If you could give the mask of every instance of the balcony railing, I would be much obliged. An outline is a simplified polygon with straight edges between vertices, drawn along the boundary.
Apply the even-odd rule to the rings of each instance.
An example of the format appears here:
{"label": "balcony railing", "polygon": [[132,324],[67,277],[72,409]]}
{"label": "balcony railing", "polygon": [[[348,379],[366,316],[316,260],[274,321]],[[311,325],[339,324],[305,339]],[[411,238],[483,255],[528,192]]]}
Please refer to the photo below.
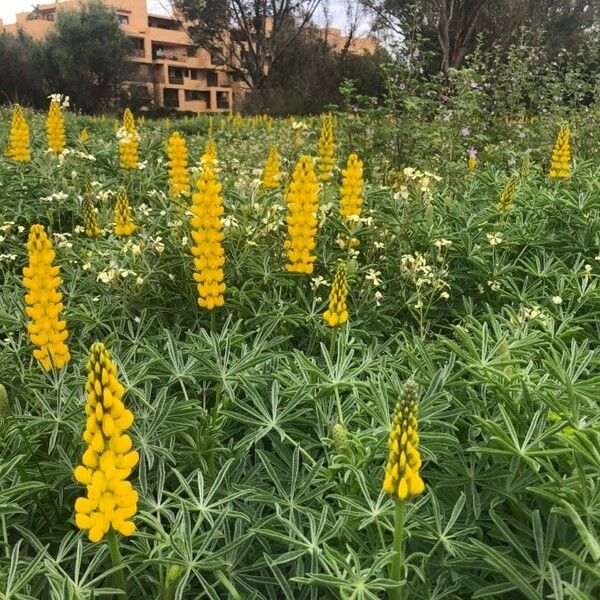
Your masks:
{"label": "balcony railing", "polygon": [[169,76],[169,83],[172,84],[181,85],[184,83],[184,79],[183,77],[175,76]]}

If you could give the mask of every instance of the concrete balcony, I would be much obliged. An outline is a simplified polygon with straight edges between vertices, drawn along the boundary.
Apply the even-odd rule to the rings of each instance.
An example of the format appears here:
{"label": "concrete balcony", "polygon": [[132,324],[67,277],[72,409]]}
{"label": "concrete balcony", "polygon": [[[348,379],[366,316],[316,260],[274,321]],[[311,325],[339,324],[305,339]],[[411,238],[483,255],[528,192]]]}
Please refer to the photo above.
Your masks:
{"label": "concrete balcony", "polygon": [[148,27],[145,33],[153,42],[160,42],[170,44],[186,46],[190,45],[190,39],[184,31],[178,31],[156,27]]}

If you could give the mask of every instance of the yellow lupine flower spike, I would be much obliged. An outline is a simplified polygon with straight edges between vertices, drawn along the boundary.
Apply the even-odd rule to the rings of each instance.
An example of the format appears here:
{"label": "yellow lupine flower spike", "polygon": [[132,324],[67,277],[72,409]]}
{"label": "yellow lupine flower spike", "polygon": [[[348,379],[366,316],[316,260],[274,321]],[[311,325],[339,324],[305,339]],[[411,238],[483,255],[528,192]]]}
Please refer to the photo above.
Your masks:
{"label": "yellow lupine flower spike", "polygon": [[122,187],[118,193],[115,208],[115,226],[114,231],[117,236],[129,236],[137,229],[131,218],[131,210],[128,199],[124,189]]}
{"label": "yellow lupine flower spike", "polygon": [[348,293],[348,289],[346,275],[346,263],[340,263],[336,272],[331,289],[329,297],[329,304],[328,309],[324,312],[323,317],[330,327],[340,325],[348,321],[349,316],[346,303]]}
{"label": "yellow lupine flower spike", "polygon": [[222,198],[220,194],[222,187],[210,166],[205,166],[197,182],[197,192],[193,194],[191,210],[193,215],[191,222],[192,230],[191,234],[195,243],[192,249],[195,268],[194,278],[197,283],[198,296],[198,305],[211,310],[224,304],[224,294],[226,287],[224,280],[223,266],[225,261],[224,250],[222,244],[224,237],[221,217],[224,211]]}
{"label": "yellow lupine flower spike", "polygon": [[285,244],[288,261],[286,268],[288,272],[311,274],[313,270],[316,258],[313,254],[316,244],[318,197],[319,186],[314,171],[312,159],[308,155],[304,155],[299,158],[286,194],[286,203],[288,207],[288,214],[286,218],[288,229]]}
{"label": "yellow lupine flower spike", "polygon": [[87,419],[83,439],[89,445],[82,457],[82,465],[77,466],[74,471],[75,480],[86,486],[86,495],[78,498],[75,503],[75,520],[77,527],[88,532],[89,539],[93,542],[99,542],[110,529],[127,536],[134,534],[135,525],[131,519],[137,512],[138,493],[127,479],[139,460],[138,452],[132,449],[132,438],[124,432],[131,427],[134,417],[132,412],[126,408],[122,400],[124,389],[118,378],[117,369],[103,343],[94,343],[87,366],[87,380],[86,384],[87,400],[85,408]]}
{"label": "yellow lupine flower spike", "polygon": [[278,150],[276,146],[271,147],[271,148],[265,164],[262,177],[261,188],[264,189],[275,189],[279,187],[280,183],[280,159]]}
{"label": "yellow lupine flower spike", "polygon": [[124,112],[123,125],[117,132],[119,141],[120,167],[126,169],[135,169],[138,165],[138,159],[139,137],[135,124],[134,116],[128,107]]}
{"label": "yellow lupine flower spike", "polygon": [[516,176],[512,176],[506,185],[501,195],[498,203],[498,207],[501,212],[506,213],[511,209],[513,202],[516,190],[517,179]]}
{"label": "yellow lupine flower spike", "polygon": [[206,142],[204,152],[200,159],[200,166],[209,166],[213,167],[217,161],[217,148],[216,144],[213,140],[209,138]]}
{"label": "yellow lupine flower spike", "polygon": [[50,103],[48,114],[46,122],[48,146],[50,150],[56,154],[62,153],[66,145],[64,120],[59,103],[53,99]]}
{"label": "yellow lupine flower spike", "polygon": [[85,235],[89,237],[96,237],[100,235],[101,231],[97,221],[96,210],[93,203],[93,192],[89,180],[86,184],[86,188],[83,201],[83,222]]}
{"label": "yellow lupine flower spike", "polygon": [[570,132],[569,125],[563,125],[560,130],[552,152],[549,177],[554,178],[559,178],[568,179],[571,177],[570,170],[571,155],[570,136]]}
{"label": "yellow lupine flower spike", "polygon": [[59,276],[60,268],[52,265],[55,255],[52,245],[42,225],[36,224],[31,227],[27,245],[29,260],[29,265],[23,269],[23,284],[29,292],[25,297],[26,307],[26,313],[30,318],[27,328],[31,342],[39,347],[33,351],[33,355],[47,371],[51,369],[52,363],[57,368],[61,369],[70,357],[69,350],[65,342],[68,334],[65,320],[59,320],[59,316],[63,309],[62,296],[59,287],[61,281]]}
{"label": "yellow lupine flower spike", "polygon": [[172,198],[177,198],[181,192],[190,192],[190,181],[188,169],[188,153],[186,141],[179,132],[175,132],[169,137],[167,148],[170,189]]}
{"label": "yellow lupine flower spike", "polygon": [[417,385],[414,381],[410,381],[405,384],[396,407],[389,436],[389,455],[383,483],[383,490],[387,493],[402,501],[418,496],[424,491],[425,485],[420,476],[421,459],[418,448],[419,438],[417,431],[418,425],[416,413],[417,391]]}
{"label": "yellow lupine flower spike", "polygon": [[5,152],[5,154],[17,162],[29,162],[31,158],[29,143],[29,128],[23,112],[21,106],[16,104],[14,108],[10,133],[9,138],[9,144]]}
{"label": "yellow lupine flower spike", "polygon": [[364,184],[363,177],[363,164],[356,154],[352,153],[348,158],[346,168],[342,170],[342,185],[340,189],[340,214],[350,226],[356,224],[362,212],[363,196],[362,198]]}
{"label": "yellow lupine flower spike", "polygon": [[321,130],[318,148],[318,156],[319,178],[322,181],[327,181],[331,179],[333,175],[333,171],[335,164],[335,160],[334,156],[335,150],[335,146],[333,136],[333,122],[331,117],[327,117],[324,122]]}

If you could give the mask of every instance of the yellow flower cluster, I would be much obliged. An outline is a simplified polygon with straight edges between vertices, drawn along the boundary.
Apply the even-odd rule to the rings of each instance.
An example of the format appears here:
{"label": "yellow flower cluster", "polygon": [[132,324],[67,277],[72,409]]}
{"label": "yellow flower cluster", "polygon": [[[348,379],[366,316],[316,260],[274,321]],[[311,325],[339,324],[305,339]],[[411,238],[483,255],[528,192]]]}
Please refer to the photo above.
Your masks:
{"label": "yellow flower cluster", "polygon": [[421,460],[418,448],[419,438],[417,431],[418,424],[416,415],[417,385],[414,381],[410,381],[405,384],[396,407],[389,437],[389,455],[383,483],[383,490],[401,501],[416,497],[424,491],[425,485],[419,474]]}
{"label": "yellow flower cluster", "polygon": [[55,153],[58,154],[62,153],[66,145],[64,120],[59,103],[53,99],[50,103],[46,124],[48,145],[50,150]]}
{"label": "yellow flower cluster", "polygon": [[319,187],[314,171],[312,159],[308,155],[304,155],[299,158],[286,194],[286,201],[289,213],[286,218],[288,226],[287,238],[285,244],[288,260],[286,270],[290,272],[312,274],[316,258],[312,253],[316,245],[315,237],[317,230],[318,191]]}
{"label": "yellow flower cluster", "polygon": [[88,128],[83,128],[80,133],[79,136],[80,141],[84,144],[88,142],[90,138],[90,135],[87,129]]}
{"label": "yellow flower cluster", "polygon": [[213,139],[209,138],[205,145],[204,154],[202,155],[200,160],[201,166],[209,166],[213,167],[217,160],[217,148],[216,144]]}
{"label": "yellow flower cluster", "polygon": [[52,245],[42,225],[36,224],[31,227],[27,244],[29,259],[29,265],[23,269],[23,284],[29,293],[25,296],[26,312],[31,319],[27,326],[31,342],[39,347],[33,351],[33,355],[41,364],[46,371],[50,370],[53,364],[56,368],[62,368],[70,357],[69,350],[65,342],[68,335],[65,320],[59,320],[59,315],[63,309],[62,295],[58,288],[60,284],[59,267],[52,265],[55,255]]}
{"label": "yellow flower cluster", "polygon": [[190,192],[190,182],[188,170],[188,152],[186,142],[179,132],[175,132],[169,137],[167,148],[170,189],[172,198],[177,198],[181,192]]}
{"label": "yellow flower cluster", "polygon": [[193,194],[191,211],[193,215],[191,222],[192,228],[191,234],[195,243],[192,249],[195,268],[194,279],[197,283],[199,305],[210,310],[223,305],[225,288],[223,268],[225,259],[222,241],[224,237],[221,217],[224,211],[222,198],[220,194],[222,187],[210,166],[205,166],[197,182],[197,192]]}
{"label": "yellow flower cluster", "polygon": [[322,181],[327,181],[331,179],[333,175],[333,171],[335,164],[334,151],[335,153],[335,146],[333,138],[333,122],[331,116],[328,116],[325,120],[321,129],[320,138],[318,148],[318,153],[319,179]]}
{"label": "yellow flower cluster", "polygon": [[135,525],[131,519],[137,512],[138,493],[127,479],[139,460],[138,452],[132,449],[132,438],[124,432],[131,427],[134,417],[131,411],[126,409],[122,400],[124,389],[118,378],[117,369],[103,343],[94,343],[87,366],[87,380],[86,384],[87,400],[85,408],[87,419],[83,439],[89,445],[82,457],[82,464],[74,469],[74,478],[87,488],[86,496],[78,497],[75,503],[76,521],[77,527],[88,532],[89,539],[93,542],[99,542],[110,529],[129,537],[135,532]]}
{"label": "yellow flower cluster", "polygon": [[346,264],[341,262],[337,269],[333,282],[329,297],[329,305],[327,310],[323,313],[323,317],[330,327],[340,325],[348,321],[349,316],[346,303],[348,292],[348,288],[346,276]]}
{"label": "yellow flower cluster", "polygon": [[115,208],[115,226],[114,231],[117,236],[129,236],[137,229],[131,218],[131,210],[125,190],[121,188],[118,193]]}
{"label": "yellow flower cluster", "polygon": [[498,206],[499,210],[504,213],[507,213],[512,207],[513,202],[516,190],[517,178],[514,176],[510,178],[510,179],[506,185],[499,199]]}
{"label": "yellow flower cluster", "polygon": [[14,108],[8,146],[5,152],[5,154],[17,162],[29,162],[31,158],[29,144],[29,128],[21,107],[17,103]]}
{"label": "yellow flower cluster", "polygon": [[363,164],[356,154],[352,153],[348,158],[346,169],[342,169],[342,185],[340,189],[340,215],[345,218],[347,223],[351,226],[356,223],[362,211],[363,197],[362,199],[364,181],[363,180]]}
{"label": "yellow flower cluster", "polygon": [[138,154],[139,140],[137,131],[135,125],[134,116],[128,107],[124,112],[123,125],[122,129],[118,131],[119,139],[120,167],[126,169],[135,169],[138,165]]}
{"label": "yellow flower cluster", "polygon": [[473,172],[476,168],[477,164],[477,157],[475,153],[474,152],[470,152],[469,151],[467,164],[469,172]]}
{"label": "yellow flower cluster", "polygon": [[85,235],[89,237],[96,237],[100,235],[100,229],[97,220],[96,212],[93,203],[91,186],[88,184],[83,202],[83,222]]}
{"label": "yellow flower cluster", "polygon": [[563,125],[560,130],[552,152],[549,177],[554,178],[560,178],[567,179],[571,177],[570,170],[571,155],[570,138],[570,130],[569,125]]}
{"label": "yellow flower cluster", "polygon": [[281,174],[280,171],[280,159],[278,150],[276,146],[271,147],[271,148],[264,167],[261,186],[262,189],[275,189],[279,187]]}

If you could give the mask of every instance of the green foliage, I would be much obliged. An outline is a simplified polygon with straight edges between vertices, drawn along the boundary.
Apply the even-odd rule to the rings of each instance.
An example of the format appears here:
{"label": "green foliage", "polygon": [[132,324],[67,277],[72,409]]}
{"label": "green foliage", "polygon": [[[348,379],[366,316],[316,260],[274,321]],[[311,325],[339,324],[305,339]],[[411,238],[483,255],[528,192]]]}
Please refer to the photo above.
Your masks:
{"label": "green foliage", "polygon": [[382,48],[373,54],[367,53],[362,55],[336,51],[312,30],[308,28],[301,37],[288,46],[271,69],[268,85],[250,92],[244,102],[244,111],[258,114],[267,113],[273,115],[300,114],[319,114],[330,105],[341,104],[342,98],[339,90],[344,80],[352,80],[354,88],[354,93],[382,99],[385,91],[385,83],[381,68],[390,57]]}
{"label": "green foliage", "polygon": [[[335,242],[347,231],[337,212],[338,180],[322,189],[315,278],[296,277],[284,272],[285,205],[281,190],[260,194],[256,180],[271,143],[279,146],[286,181],[299,154],[315,152],[321,119],[303,119],[304,128],[293,130],[288,119],[237,128],[223,117],[212,122],[225,198],[226,306],[212,319],[197,306],[187,225],[180,221],[180,209],[169,198],[164,154],[169,125],[157,120],[140,124],[142,168],[126,173],[117,169],[117,143],[112,120],[66,116],[70,151],[60,159],[43,151],[43,116],[28,112],[34,147],[33,162],[21,166],[0,158],[2,190],[0,330],[0,380],[6,388],[10,412],[0,417],[0,592],[9,599],[92,599],[114,593],[106,544],[91,545],[73,525],[73,504],[81,489],[71,475],[83,449],[84,365],[91,342],[102,339],[117,361],[135,421],[131,434],[142,458],[132,480],[140,493],[139,532],[121,541],[130,598],[380,599],[396,587],[389,578],[395,503],[381,491],[391,413],[404,381],[413,377],[422,389],[418,409],[425,493],[406,507],[408,597],[422,600],[485,598],[504,600],[555,598],[594,600],[599,592],[600,463],[598,318],[600,314],[600,184],[595,109],[569,112],[575,157],[572,181],[560,182],[546,178],[547,163],[558,125],[553,116],[519,127],[502,119],[475,122],[482,98],[465,74],[460,96],[451,99],[456,121],[422,117],[413,124],[412,153],[402,154],[398,165],[433,169],[441,180],[407,171],[400,180],[387,168],[389,112],[337,115],[338,160],[357,149],[368,173],[363,219],[352,233],[362,242],[352,253]],[[72,361],[59,373],[44,373],[34,361],[25,331],[21,279],[28,227],[36,221],[49,226],[61,271]],[[322,317],[337,260],[349,258],[349,324],[333,339]],[[129,241],[114,237],[110,228],[115,192],[125,185],[138,229]],[[90,178],[104,234],[94,241],[82,235],[80,195]],[[489,144],[472,175],[467,174],[462,115],[471,115],[471,133]],[[201,155],[206,138],[207,118],[181,120],[194,161]],[[529,173],[519,176],[512,209],[504,216],[497,209],[498,195],[527,155]],[[1,111],[0,138],[6,138],[10,113]],[[76,141],[83,125],[92,135],[85,148]],[[424,260],[418,273],[407,268],[418,253]],[[410,94],[397,99],[410,106]]]}
{"label": "green foliage", "polygon": [[2,101],[17,102],[31,105],[37,108],[41,108],[47,106],[47,100],[44,85],[45,72],[43,68],[43,51],[41,45],[21,31],[15,36],[5,33],[0,33],[0,92],[2,96]]}
{"label": "green foliage", "polygon": [[130,43],[120,27],[113,11],[105,6],[100,0],[91,0],[82,5],[78,11],[62,10],[54,30],[49,33],[44,43],[44,53],[47,61],[46,76],[52,89],[69,95],[76,106],[85,112],[97,112],[103,108],[106,102],[114,96],[125,76],[125,61],[130,49]]}

